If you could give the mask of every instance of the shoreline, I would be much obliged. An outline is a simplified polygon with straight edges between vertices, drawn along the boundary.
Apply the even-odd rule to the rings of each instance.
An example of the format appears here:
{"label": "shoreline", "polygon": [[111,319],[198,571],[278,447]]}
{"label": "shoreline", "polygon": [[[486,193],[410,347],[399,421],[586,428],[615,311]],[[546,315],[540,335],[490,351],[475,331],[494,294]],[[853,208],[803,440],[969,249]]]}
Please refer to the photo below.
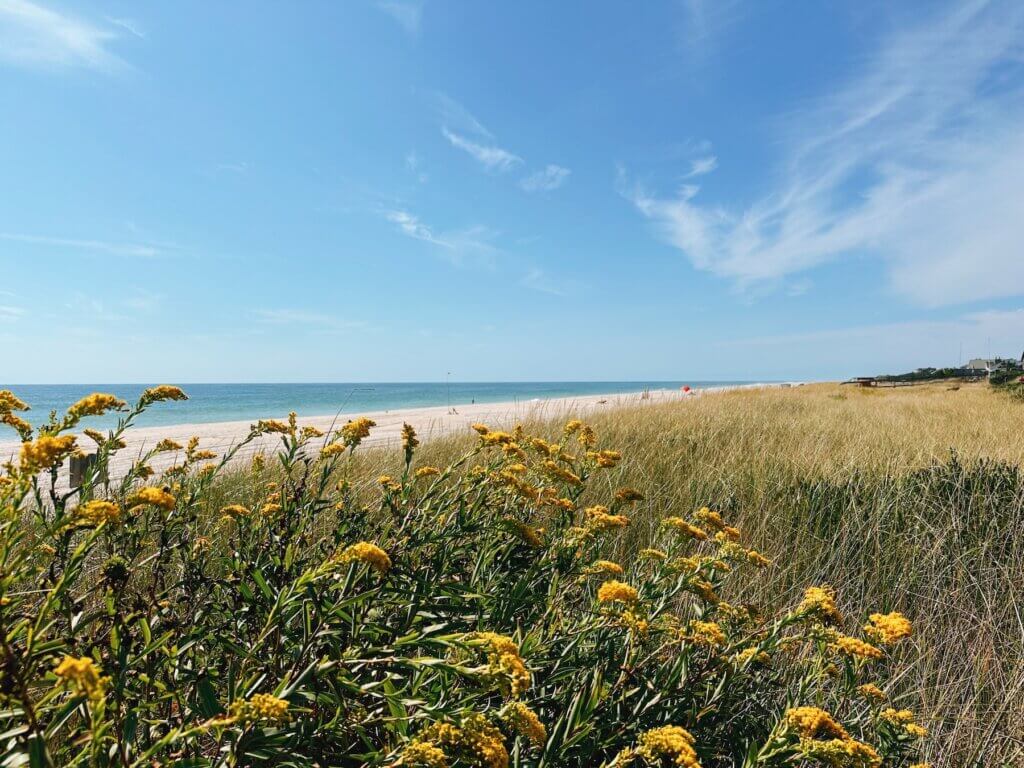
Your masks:
{"label": "shoreline", "polygon": [[[299,426],[312,426],[325,432],[332,428],[337,429],[351,418],[368,417],[377,423],[363,445],[373,447],[400,440],[402,423],[411,423],[422,442],[469,429],[471,424],[481,422],[497,428],[511,427],[517,421],[586,414],[632,406],[678,402],[709,394],[745,389],[799,386],[801,382],[730,385],[690,391],[660,389],[627,394],[599,394],[488,403],[419,407],[299,418]],[[112,481],[126,473],[134,460],[162,439],[172,439],[184,445],[192,436],[199,437],[199,448],[222,454],[245,438],[255,419],[129,428],[124,435],[126,446],[115,454],[109,466]],[[258,437],[238,452],[233,461],[242,462],[258,452],[276,449],[280,436],[271,434]],[[155,455],[149,465],[158,473],[174,464],[180,457],[178,451]],[[0,440],[0,461],[16,458],[21,442]],[[78,430],[79,445],[86,449],[93,443]],[[60,472],[58,485],[67,488],[67,467]],[[266,418],[288,419],[278,416]]]}

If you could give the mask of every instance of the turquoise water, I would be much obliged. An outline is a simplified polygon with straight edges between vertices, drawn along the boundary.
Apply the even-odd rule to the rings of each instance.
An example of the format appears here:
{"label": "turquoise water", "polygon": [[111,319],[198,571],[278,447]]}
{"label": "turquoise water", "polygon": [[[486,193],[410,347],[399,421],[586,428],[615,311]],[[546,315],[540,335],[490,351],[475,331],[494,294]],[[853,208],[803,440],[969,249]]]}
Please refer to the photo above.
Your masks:
{"label": "turquoise water", "polygon": [[[137,420],[136,426],[149,426],[279,418],[293,410],[305,417],[422,407],[539,399],[596,394],[619,394],[640,392],[646,389],[677,389],[684,385],[701,388],[750,383],[719,381],[640,381],[636,382],[543,382],[443,383],[219,384],[181,384],[190,397],[189,401],[157,403]],[[32,424],[44,421],[51,409],[61,412],[80,398],[92,392],[109,392],[132,403],[148,385],[134,384],[61,385],[0,385],[0,389],[10,389],[33,409],[25,415]],[[116,416],[87,418],[83,425],[106,429],[116,422]],[[15,438],[5,430],[0,425],[0,440]]]}

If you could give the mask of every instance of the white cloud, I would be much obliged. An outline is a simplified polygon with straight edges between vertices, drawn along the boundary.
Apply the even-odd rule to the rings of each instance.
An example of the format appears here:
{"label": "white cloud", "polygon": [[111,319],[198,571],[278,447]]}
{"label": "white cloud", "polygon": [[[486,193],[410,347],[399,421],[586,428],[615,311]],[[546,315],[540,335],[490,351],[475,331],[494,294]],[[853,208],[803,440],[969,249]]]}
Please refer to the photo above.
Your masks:
{"label": "white cloud", "polygon": [[471,133],[493,139],[491,132],[463,105],[443,92],[433,91],[426,94],[441,123],[463,133]]}
{"label": "white cloud", "polygon": [[718,162],[716,156],[712,155],[691,160],[691,169],[687,175],[688,178],[704,175],[711,172],[717,168]]}
{"label": "white cloud", "polygon": [[0,305],[0,322],[17,320],[25,314],[25,310],[19,307],[6,305]]}
{"label": "white cloud", "polygon": [[891,286],[899,293],[926,306],[1024,294],[1024,199],[1017,190],[1024,167],[1024,89],[1019,84],[1020,63],[1024,58],[1024,5],[1016,1],[976,1],[945,9],[927,23],[891,36],[864,71],[814,108],[791,115],[777,171],[766,194],[746,205],[702,203],[696,184],[686,184],[670,195],[659,195],[637,185],[623,190],[643,215],[655,222],[668,242],[681,249],[696,267],[736,280],[741,285],[776,279],[839,258],[873,255],[886,259]]}
{"label": "white cloud", "polygon": [[145,39],[146,35],[141,29],[137,23],[130,19],[120,18],[106,17],[106,19],[109,23],[119,27],[127,31],[131,34],[141,39]]}
{"label": "white cloud", "polygon": [[493,257],[497,250],[491,242],[495,234],[484,226],[474,226],[465,229],[436,233],[416,215],[401,209],[382,211],[386,219],[397,226],[402,233],[411,238],[427,242],[440,248],[449,262],[457,266],[464,266],[469,258],[486,266],[493,266]]}
{"label": "white cloud", "polygon": [[113,70],[124,66],[123,62],[107,48],[117,36],[113,30],[94,25],[25,0],[0,0],[0,59],[19,66],[49,68],[81,66],[101,70]]}
{"label": "white cloud", "polygon": [[530,289],[556,296],[564,296],[565,292],[562,288],[554,284],[546,273],[541,268],[531,268],[524,277],[520,281],[523,286]]}
{"label": "white cloud", "polygon": [[521,158],[506,150],[496,146],[487,146],[477,143],[451,131],[446,127],[442,127],[442,133],[453,146],[468,153],[489,171],[495,170],[501,172],[507,171],[522,162]]}
{"label": "white cloud", "polygon": [[154,257],[163,254],[162,248],[154,245],[146,244],[119,243],[95,240],[66,238],[9,233],[0,233],[0,240],[36,245],[101,252],[119,256],[140,257]]}
{"label": "white cloud", "polygon": [[544,168],[524,178],[520,181],[521,188],[529,192],[554,190],[561,186],[568,178],[571,173],[570,169],[553,164],[549,164]]}
{"label": "white cloud", "polygon": [[378,0],[377,7],[393,18],[408,34],[416,36],[419,32],[422,18],[423,6],[421,2],[416,2],[405,0]]}

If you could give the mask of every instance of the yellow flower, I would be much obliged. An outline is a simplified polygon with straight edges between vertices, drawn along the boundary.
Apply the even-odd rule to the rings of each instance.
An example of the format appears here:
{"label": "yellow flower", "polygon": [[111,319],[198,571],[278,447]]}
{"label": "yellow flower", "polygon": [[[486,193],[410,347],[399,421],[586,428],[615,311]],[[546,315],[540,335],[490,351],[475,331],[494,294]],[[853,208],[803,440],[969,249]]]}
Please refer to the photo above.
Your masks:
{"label": "yellow flower", "polygon": [[767,567],[773,562],[754,549],[750,549],[746,551],[746,555],[748,562],[758,567]]}
{"label": "yellow flower", "polygon": [[139,400],[145,406],[157,402],[170,400],[175,401],[180,401],[187,400],[188,396],[178,387],[170,385],[161,385],[144,390]]}
{"label": "yellow flower", "polygon": [[509,637],[493,632],[477,632],[467,637],[472,644],[484,644],[487,648],[487,655],[491,673],[509,681],[509,691],[513,697],[518,697],[528,689],[531,683],[532,676],[521,657],[518,645]]}
{"label": "yellow flower", "polygon": [[798,613],[813,614],[826,623],[838,623],[842,622],[842,616],[837,607],[835,600],[835,591],[828,585],[810,587],[805,590],[804,598],[797,608]]}
{"label": "yellow flower", "polygon": [[886,698],[886,694],[876,685],[872,683],[865,683],[857,687],[862,696],[868,699],[878,701],[884,701]]}
{"label": "yellow flower", "polygon": [[263,504],[260,510],[260,514],[264,516],[272,516],[278,514],[282,509],[282,504],[272,502],[268,502]]}
{"label": "yellow flower", "polygon": [[539,530],[525,523],[509,517],[504,519],[504,521],[510,531],[523,542],[532,547],[540,547],[544,545]]}
{"label": "yellow flower", "polygon": [[159,441],[155,447],[155,451],[160,452],[166,452],[182,450],[184,447],[175,441],[168,438]]}
{"label": "yellow flower", "polygon": [[568,437],[576,432],[584,426],[584,422],[578,419],[573,419],[567,422],[563,430],[563,434]]}
{"label": "yellow flower", "polygon": [[341,443],[332,443],[323,448],[320,454],[322,459],[327,459],[344,454],[347,449],[346,446]]}
{"label": "yellow flower", "polygon": [[526,705],[520,702],[513,702],[510,707],[507,716],[509,724],[515,732],[524,737],[535,746],[539,747],[545,745],[547,738],[546,728],[537,715]]}
{"label": "yellow flower", "polygon": [[16,396],[9,390],[0,390],[0,413],[15,411],[25,411],[30,410],[29,406]]}
{"label": "yellow flower", "polygon": [[584,571],[588,574],[608,574],[621,576],[624,572],[622,566],[612,561],[604,560],[597,560]]}
{"label": "yellow flower", "polygon": [[442,472],[439,468],[431,466],[424,466],[415,470],[415,478],[424,478],[438,475]]}
{"label": "yellow flower", "polygon": [[759,651],[757,647],[750,647],[738,652],[732,656],[733,663],[738,667],[742,667],[752,663],[766,664],[770,662],[770,657],[765,651]]}
{"label": "yellow flower", "polygon": [[857,657],[872,660],[880,659],[884,655],[880,649],[871,644],[856,638],[840,634],[837,634],[830,644],[832,648],[849,657]]}
{"label": "yellow flower", "polygon": [[649,730],[641,735],[636,754],[649,764],[660,764],[663,758],[668,758],[672,764],[684,768],[701,768],[694,746],[694,738],[689,732],[678,726],[668,725]]}
{"label": "yellow flower", "polygon": [[262,472],[265,466],[265,457],[263,453],[255,453],[252,458],[251,465],[251,472],[258,473]]}
{"label": "yellow flower", "polygon": [[417,739],[411,742],[403,749],[400,761],[402,765],[415,766],[422,768],[448,768],[448,761],[445,752],[439,747],[428,741]]}
{"label": "yellow flower", "polygon": [[291,434],[291,428],[289,425],[279,421],[270,419],[272,420],[260,420],[257,424],[255,430],[261,433]]}
{"label": "yellow flower", "polygon": [[726,637],[718,623],[711,621],[692,620],[688,626],[688,636],[691,641],[698,645],[709,646],[719,646],[726,644]]}
{"label": "yellow flower", "polygon": [[262,722],[274,724],[282,724],[288,722],[290,718],[288,701],[269,694],[257,693],[247,700],[234,701],[229,709],[230,716],[241,725]]}
{"label": "yellow flower", "polygon": [[80,695],[86,696],[91,700],[95,702],[102,698],[109,678],[101,676],[99,671],[92,658],[83,656],[78,658],[65,655],[53,672],[66,687],[71,687]]}
{"label": "yellow flower", "polygon": [[581,485],[582,481],[578,475],[563,467],[556,462],[551,460],[545,460],[542,465],[543,469],[549,476],[563,481],[572,485]]}
{"label": "yellow flower", "polygon": [[31,442],[22,443],[20,454],[20,464],[22,472],[27,475],[34,475],[40,471],[53,468],[76,450],[76,440],[74,436],[65,435],[61,436],[52,436],[44,435]]}
{"label": "yellow flower", "polygon": [[343,442],[348,447],[353,448],[357,447],[365,438],[369,436],[371,427],[376,426],[376,422],[368,418],[361,417],[356,419],[348,421],[340,430]]}
{"label": "yellow flower", "polygon": [[620,602],[630,604],[637,602],[639,595],[637,590],[632,586],[616,580],[608,580],[598,589],[597,598],[599,602]]}
{"label": "yellow flower", "polygon": [[721,515],[716,511],[711,510],[707,507],[701,507],[695,514],[695,518],[718,531],[724,531],[727,527]]}
{"label": "yellow flower", "polygon": [[401,432],[403,449],[409,454],[420,444],[413,427],[407,423],[403,423]]}
{"label": "yellow flower", "polygon": [[907,709],[899,710],[890,707],[883,710],[879,713],[879,718],[884,721],[894,726],[902,728],[906,733],[914,738],[922,738],[927,735],[927,729],[915,723],[915,716],[913,712]]}
{"label": "yellow flower", "polygon": [[223,507],[220,511],[221,514],[235,519],[243,517],[247,517],[251,515],[251,510],[244,506],[239,504],[232,504]]}
{"label": "yellow flower", "polygon": [[806,706],[788,709],[784,718],[787,725],[795,731],[800,737],[810,739],[848,739],[850,734],[827,712],[817,707]]}
{"label": "yellow flower", "polygon": [[869,622],[864,628],[865,632],[873,639],[884,644],[893,645],[912,635],[912,625],[900,612],[893,612],[888,614],[874,613],[870,615]]}
{"label": "yellow flower", "polygon": [[620,503],[631,503],[641,501],[645,498],[639,491],[629,487],[625,487],[617,490],[615,494],[615,500]]}
{"label": "yellow flower", "polygon": [[104,393],[93,393],[79,400],[68,409],[67,416],[70,422],[75,423],[83,417],[101,415],[110,410],[122,410],[127,403],[113,395]]}
{"label": "yellow flower", "polygon": [[653,560],[663,561],[667,558],[667,554],[662,550],[651,548],[645,548],[640,550],[639,555]]}
{"label": "yellow flower", "polygon": [[321,437],[325,434],[320,430],[313,426],[304,426],[301,431],[301,435],[304,439],[317,438]]}
{"label": "yellow flower", "polygon": [[80,505],[75,511],[75,519],[80,524],[90,526],[97,526],[105,522],[116,523],[120,518],[122,513],[120,507],[113,502],[102,500],[92,500]]}
{"label": "yellow flower", "polygon": [[703,540],[707,538],[707,533],[702,529],[689,523],[680,517],[676,516],[671,516],[662,520],[661,527],[671,528],[680,532],[697,540]]}
{"label": "yellow flower", "polygon": [[0,411],[0,423],[6,424],[18,432],[20,438],[25,442],[31,440],[32,432],[32,426],[25,420],[9,411]]}
{"label": "yellow flower", "polygon": [[379,573],[384,574],[388,572],[392,565],[391,559],[385,551],[376,545],[366,541],[362,541],[348,546],[337,557],[337,562],[342,564],[354,562],[361,562],[371,567]]}
{"label": "yellow flower", "polygon": [[165,490],[161,488],[153,487],[144,487],[139,489],[128,498],[131,505],[143,505],[147,504],[160,507],[167,510],[173,509],[176,503],[175,497]]}
{"label": "yellow flower", "polygon": [[584,513],[587,517],[587,521],[586,525],[587,529],[594,531],[602,531],[624,527],[629,524],[629,518],[623,515],[617,515],[609,514],[607,507],[597,505],[585,509]]}

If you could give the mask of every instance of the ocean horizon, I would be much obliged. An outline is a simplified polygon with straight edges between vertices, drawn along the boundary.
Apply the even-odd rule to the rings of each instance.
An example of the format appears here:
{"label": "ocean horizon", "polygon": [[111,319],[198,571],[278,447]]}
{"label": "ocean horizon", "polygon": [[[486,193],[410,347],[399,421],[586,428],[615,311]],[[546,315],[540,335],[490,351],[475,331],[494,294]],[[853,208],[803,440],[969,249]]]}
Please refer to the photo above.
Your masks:
{"label": "ocean horizon", "polygon": [[[423,382],[329,383],[208,383],[179,384],[190,397],[187,401],[157,403],[134,422],[136,426],[163,426],[283,417],[293,410],[302,417],[352,414],[410,408],[464,405],[474,403],[517,402],[599,394],[627,394],[657,389],[677,389],[686,385],[698,389],[766,383],[757,381],[680,380],[670,381]],[[9,389],[32,407],[26,416],[33,425],[45,420],[52,409],[60,413],[83,396],[98,391],[111,393],[131,403],[137,400],[142,391],[153,384],[70,384],[0,385],[0,389]],[[83,420],[83,426],[105,429],[116,425],[117,413]]]}

